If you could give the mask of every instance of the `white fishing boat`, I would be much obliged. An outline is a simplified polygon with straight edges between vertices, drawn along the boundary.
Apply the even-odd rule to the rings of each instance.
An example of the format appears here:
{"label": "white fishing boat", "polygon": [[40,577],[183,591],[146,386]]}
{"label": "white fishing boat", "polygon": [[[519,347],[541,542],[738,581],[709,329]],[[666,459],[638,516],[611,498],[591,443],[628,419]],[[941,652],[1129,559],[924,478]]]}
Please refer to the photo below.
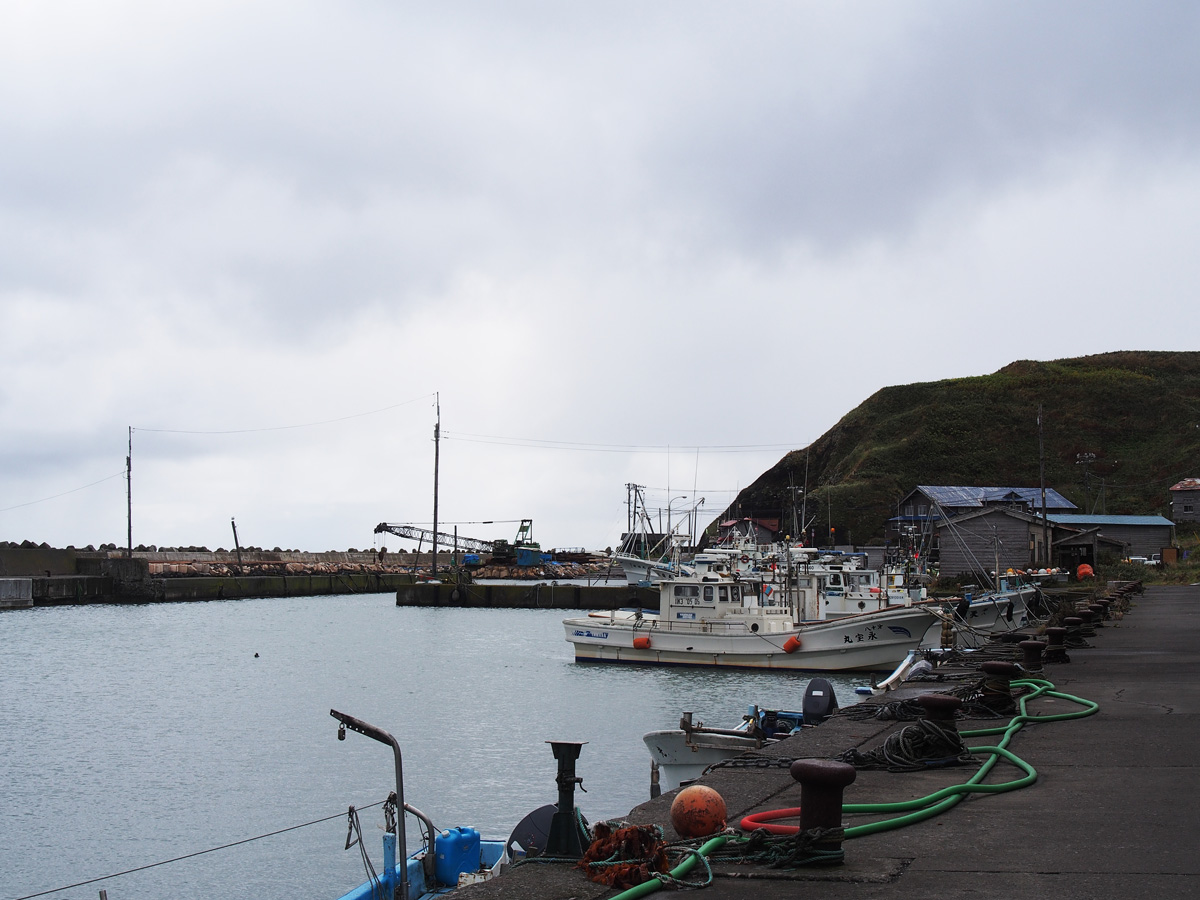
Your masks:
{"label": "white fishing boat", "polygon": [[642,559],[634,556],[617,553],[611,558],[620,565],[628,584],[633,586],[653,584],[668,579],[672,579],[679,574],[686,574],[691,570],[674,559],[656,560]]}
{"label": "white fishing boat", "polygon": [[[1027,627],[1038,618],[1037,606],[1040,596],[1036,585],[1022,582],[1019,578],[1000,576],[995,589],[982,591],[965,591],[962,597],[947,599],[922,601],[921,605],[940,609],[943,620],[948,618],[955,628],[956,645],[965,648],[976,648],[996,634],[1012,631]],[[941,645],[941,628],[931,629],[922,643],[922,647],[937,647]]]}
{"label": "white fishing boat", "polygon": [[758,580],[748,580],[729,568],[728,556],[697,554],[694,571],[660,583],[659,609],[655,614],[637,610],[594,613],[564,620],[565,637],[574,647],[576,661],[811,671],[889,671],[917,646],[932,625],[941,623],[934,612],[920,606],[895,606],[828,619],[823,611],[816,576],[789,569]]}
{"label": "white fishing boat", "polygon": [[651,798],[656,797],[663,791],[670,791],[702,775],[706,769],[727,759],[781,740],[805,727],[813,727],[838,710],[838,703],[833,687],[828,680],[818,677],[810,682],[805,692],[802,710],[776,710],[750,706],[742,720],[731,728],[706,727],[703,722],[693,722],[693,712],[684,712],[676,729],[654,730],[645,734],[642,739],[651,757]]}

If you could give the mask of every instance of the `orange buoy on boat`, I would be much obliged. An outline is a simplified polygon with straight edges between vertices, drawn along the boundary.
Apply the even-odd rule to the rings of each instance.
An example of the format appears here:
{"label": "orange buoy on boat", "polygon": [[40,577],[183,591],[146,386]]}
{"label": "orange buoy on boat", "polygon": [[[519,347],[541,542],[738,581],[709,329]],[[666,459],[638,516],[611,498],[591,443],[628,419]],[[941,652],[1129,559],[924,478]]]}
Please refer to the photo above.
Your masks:
{"label": "orange buoy on boat", "polygon": [[793,635],[786,640],[782,646],[783,651],[790,654],[796,652],[801,646],[801,642],[798,636]]}
{"label": "orange buoy on boat", "polygon": [[638,636],[633,639],[633,648],[643,650],[650,649],[651,645],[651,639],[647,636]]}
{"label": "orange buoy on boat", "polygon": [[725,802],[719,793],[704,785],[695,784],[684,788],[675,798],[671,805],[670,814],[671,823],[675,830],[681,837],[690,838],[702,837],[719,832],[725,828],[727,812]]}

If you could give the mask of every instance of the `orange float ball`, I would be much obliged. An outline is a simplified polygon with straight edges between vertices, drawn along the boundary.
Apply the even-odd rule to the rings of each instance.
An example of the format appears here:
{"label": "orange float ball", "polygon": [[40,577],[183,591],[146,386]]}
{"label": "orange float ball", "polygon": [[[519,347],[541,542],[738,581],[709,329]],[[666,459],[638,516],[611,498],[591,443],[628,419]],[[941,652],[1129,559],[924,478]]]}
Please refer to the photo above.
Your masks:
{"label": "orange float ball", "polygon": [[672,803],[670,811],[671,824],[680,836],[686,838],[704,837],[718,832],[725,828],[727,812],[725,802],[719,793],[708,787],[701,785],[690,785],[681,790]]}

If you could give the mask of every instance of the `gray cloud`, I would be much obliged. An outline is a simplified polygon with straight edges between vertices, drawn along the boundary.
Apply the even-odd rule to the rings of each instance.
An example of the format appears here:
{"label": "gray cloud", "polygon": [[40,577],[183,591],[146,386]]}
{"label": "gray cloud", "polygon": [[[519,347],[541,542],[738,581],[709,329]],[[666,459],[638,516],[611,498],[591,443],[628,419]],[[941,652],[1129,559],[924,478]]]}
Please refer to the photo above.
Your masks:
{"label": "gray cloud", "polygon": [[[0,11],[0,410],[0,494],[16,502],[49,496],[121,467],[126,426],[219,429],[306,422],[439,390],[458,431],[662,447],[807,442],[883,384],[981,373],[1020,357],[1046,358],[1129,347],[1176,349],[1185,336],[1127,316],[1131,295],[1153,304],[1159,321],[1191,315],[1199,176],[1196,108],[1198,13],[1188,4],[764,4],[735,10],[721,4],[344,4],[336,9],[276,3],[91,4],[68,15],[49,1]],[[233,511],[287,533],[258,543],[336,545],[368,519],[428,505],[431,413],[424,409],[286,441],[135,438],[141,516],[155,543],[221,541]],[[462,443],[448,458],[446,497],[485,516],[534,514],[582,532],[556,542],[611,543],[610,520],[628,480],[667,486],[667,455],[557,453]],[[120,529],[121,509],[108,485],[0,521],[0,537],[72,536],[72,528]],[[773,457],[701,455],[674,464],[728,492],[751,481]],[[207,521],[216,538],[185,534]],[[1001,324],[1019,337],[990,339]]]}

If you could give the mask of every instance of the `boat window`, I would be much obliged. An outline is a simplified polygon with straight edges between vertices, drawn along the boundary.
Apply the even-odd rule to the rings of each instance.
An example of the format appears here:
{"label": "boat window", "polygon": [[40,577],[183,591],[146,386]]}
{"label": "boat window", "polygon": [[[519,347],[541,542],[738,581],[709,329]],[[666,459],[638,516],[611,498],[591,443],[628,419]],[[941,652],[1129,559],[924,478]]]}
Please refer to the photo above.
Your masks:
{"label": "boat window", "polygon": [[733,585],[731,588],[731,598],[732,602],[741,603],[741,589],[739,585]]}
{"label": "boat window", "polygon": [[677,585],[673,585],[673,592],[675,597],[699,597],[699,586],[695,585]]}
{"label": "boat window", "polygon": [[829,586],[842,586],[842,577],[840,573],[831,573],[828,580]]}
{"label": "boat window", "polygon": [[811,588],[811,578],[805,577],[798,577],[796,581],[797,586],[801,588]]}
{"label": "boat window", "polygon": [[714,598],[713,586],[707,584],[704,588],[704,597],[703,599],[707,602],[712,602]]}
{"label": "boat window", "polygon": [[719,596],[719,602],[729,602],[729,592],[727,586],[721,585],[718,590]]}

